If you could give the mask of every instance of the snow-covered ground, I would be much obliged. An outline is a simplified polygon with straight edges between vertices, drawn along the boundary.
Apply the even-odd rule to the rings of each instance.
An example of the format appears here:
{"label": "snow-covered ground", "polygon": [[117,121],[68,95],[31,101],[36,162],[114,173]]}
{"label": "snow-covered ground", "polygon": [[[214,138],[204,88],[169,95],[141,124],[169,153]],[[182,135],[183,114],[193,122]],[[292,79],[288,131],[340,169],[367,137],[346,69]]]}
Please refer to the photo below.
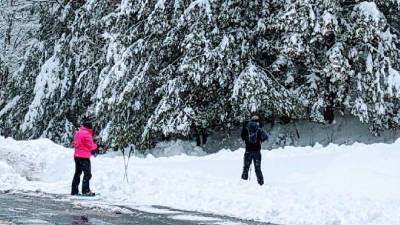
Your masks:
{"label": "snow-covered ground", "polygon": [[[259,186],[256,181],[253,169],[251,181],[240,181],[242,162],[243,148],[236,151],[222,150],[212,155],[198,156],[179,155],[168,157],[134,157],[130,159],[128,173],[128,182],[124,181],[124,165],[122,156],[115,153],[91,159],[93,175],[92,184],[93,191],[101,193],[101,198],[104,203],[126,205],[132,207],[143,207],[147,205],[161,205],[173,208],[213,213],[280,224],[295,225],[305,224],[310,225],[400,225],[400,140],[392,144],[354,144],[350,146],[329,145],[325,147],[318,146],[310,147],[289,147],[263,152],[263,162],[262,167],[266,182],[265,186]],[[0,190],[13,189],[64,194],[68,194],[74,170],[72,150],[55,144],[45,139],[29,141],[17,141],[0,137]]]}

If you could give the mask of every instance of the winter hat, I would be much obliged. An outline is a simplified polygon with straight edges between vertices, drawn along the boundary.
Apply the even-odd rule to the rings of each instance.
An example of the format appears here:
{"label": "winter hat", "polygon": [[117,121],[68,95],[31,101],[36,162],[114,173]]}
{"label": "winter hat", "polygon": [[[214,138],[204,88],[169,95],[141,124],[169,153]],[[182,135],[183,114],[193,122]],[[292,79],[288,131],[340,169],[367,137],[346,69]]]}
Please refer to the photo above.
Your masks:
{"label": "winter hat", "polygon": [[253,115],[251,118],[252,121],[259,121],[259,119],[260,119],[258,115]]}
{"label": "winter hat", "polygon": [[93,119],[89,117],[85,117],[82,121],[81,125],[87,128],[92,129],[93,127],[92,121]]}

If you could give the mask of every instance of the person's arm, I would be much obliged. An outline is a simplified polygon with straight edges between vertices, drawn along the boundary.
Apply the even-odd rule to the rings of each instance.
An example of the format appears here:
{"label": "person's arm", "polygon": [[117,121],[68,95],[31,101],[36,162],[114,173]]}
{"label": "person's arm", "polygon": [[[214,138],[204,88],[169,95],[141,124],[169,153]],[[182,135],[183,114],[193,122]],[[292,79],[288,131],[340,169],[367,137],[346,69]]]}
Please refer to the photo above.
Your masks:
{"label": "person's arm", "polygon": [[86,137],[85,140],[86,145],[90,151],[91,155],[93,155],[95,158],[99,153],[98,147],[97,145],[93,139],[92,135],[90,135]]}
{"label": "person's arm", "polygon": [[244,125],[241,132],[241,137],[243,141],[248,141],[248,132],[246,126]]}
{"label": "person's arm", "polygon": [[96,143],[94,141],[92,137],[90,139],[90,143],[92,150],[96,150],[98,147]]}
{"label": "person's arm", "polygon": [[85,139],[85,144],[90,151],[95,150],[96,150],[98,146],[97,145],[94,141],[92,135],[88,134],[86,136],[85,134],[84,141]]}
{"label": "person's arm", "polygon": [[261,128],[259,129],[261,142],[267,141],[269,140],[269,136],[268,132],[267,132],[263,129]]}

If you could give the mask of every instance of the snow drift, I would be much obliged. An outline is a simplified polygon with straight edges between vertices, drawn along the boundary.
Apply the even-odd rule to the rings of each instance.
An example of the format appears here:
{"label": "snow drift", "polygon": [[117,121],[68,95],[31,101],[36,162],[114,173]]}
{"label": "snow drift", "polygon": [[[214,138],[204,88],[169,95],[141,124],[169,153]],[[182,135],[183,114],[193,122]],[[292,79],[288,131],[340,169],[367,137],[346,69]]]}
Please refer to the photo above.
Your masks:
{"label": "snow drift", "polygon": [[[215,154],[202,156],[180,155],[156,158],[152,156],[131,158],[128,173],[128,182],[124,181],[124,166],[122,156],[115,153],[92,159],[93,178],[91,185],[93,190],[101,193],[104,203],[111,204],[116,203],[133,207],[147,205],[161,205],[181,209],[213,213],[280,224],[350,225],[400,225],[400,174],[400,140],[392,144],[354,144],[350,146],[330,145],[326,147],[319,146],[298,148],[290,147],[263,152],[263,160],[262,167],[266,183],[264,186],[258,186],[253,172],[251,181],[241,181],[240,177],[242,166],[243,148],[236,151],[222,150]],[[51,193],[69,194],[73,173],[73,165],[72,150],[57,145],[48,140],[17,141],[0,137],[0,189],[35,190]]]}

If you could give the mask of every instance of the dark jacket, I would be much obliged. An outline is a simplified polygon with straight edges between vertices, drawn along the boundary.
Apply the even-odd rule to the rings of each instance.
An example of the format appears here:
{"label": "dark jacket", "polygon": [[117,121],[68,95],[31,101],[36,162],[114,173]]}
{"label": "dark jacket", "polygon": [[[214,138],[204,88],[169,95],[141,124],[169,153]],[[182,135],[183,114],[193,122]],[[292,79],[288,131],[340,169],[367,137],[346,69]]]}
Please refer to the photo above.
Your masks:
{"label": "dark jacket", "polygon": [[[241,135],[242,140],[245,141],[246,148],[246,152],[251,152],[260,151],[261,149],[261,143],[268,140],[269,138],[267,132],[265,132],[257,121],[252,121],[244,123],[242,130]],[[248,129],[249,131],[249,126],[256,126],[258,127],[257,134],[257,139],[256,143],[250,143],[249,140],[249,136]]]}

